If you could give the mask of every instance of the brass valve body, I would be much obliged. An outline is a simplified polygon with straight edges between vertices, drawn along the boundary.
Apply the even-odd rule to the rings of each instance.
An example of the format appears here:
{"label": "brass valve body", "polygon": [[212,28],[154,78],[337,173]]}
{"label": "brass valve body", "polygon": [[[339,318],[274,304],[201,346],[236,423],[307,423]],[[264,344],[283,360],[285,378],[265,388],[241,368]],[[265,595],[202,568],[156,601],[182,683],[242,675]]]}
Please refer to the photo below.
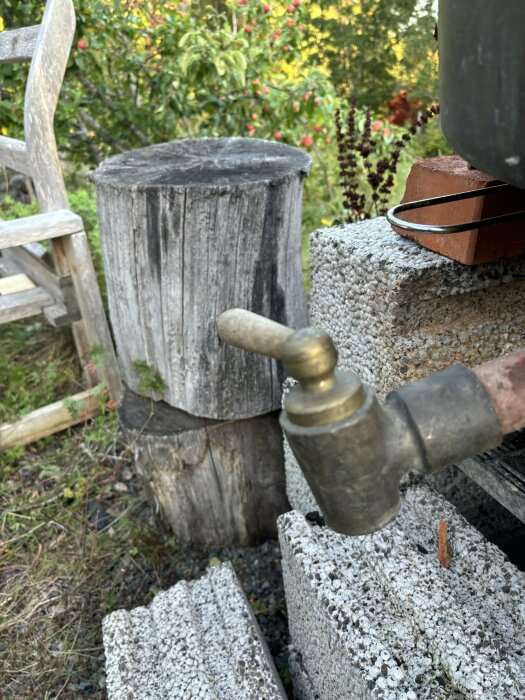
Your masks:
{"label": "brass valve body", "polygon": [[380,406],[371,388],[363,384],[356,373],[336,371],[337,352],[330,337],[323,331],[313,328],[295,331],[246,311],[234,309],[222,314],[218,320],[219,333],[225,342],[283,360],[286,371],[299,382],[286,396],[280,422],[292,449],[329,526],[340,533],[351,535],[367,534],[383,527],[395,518],[400,506],[399,482],[402,475],[409,471],[432,473],[466,458],[497,446],[502,440],[501,426],[487,390],[475,373],[459,364],[389,394],[384,405]]}

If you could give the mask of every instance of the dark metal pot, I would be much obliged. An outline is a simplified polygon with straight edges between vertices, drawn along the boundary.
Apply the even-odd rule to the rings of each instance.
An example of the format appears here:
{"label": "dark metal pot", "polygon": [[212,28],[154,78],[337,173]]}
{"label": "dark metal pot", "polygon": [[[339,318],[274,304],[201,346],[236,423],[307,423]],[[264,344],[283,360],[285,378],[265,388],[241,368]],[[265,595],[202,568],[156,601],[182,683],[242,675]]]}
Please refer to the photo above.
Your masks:
{"label": "dark metal pot", "polygon": [[439,18],[438,37],[439,43],[441,123],[446,138],[455,151],[475,167],[506,182],[525,189],[525,0],[439,0]]}

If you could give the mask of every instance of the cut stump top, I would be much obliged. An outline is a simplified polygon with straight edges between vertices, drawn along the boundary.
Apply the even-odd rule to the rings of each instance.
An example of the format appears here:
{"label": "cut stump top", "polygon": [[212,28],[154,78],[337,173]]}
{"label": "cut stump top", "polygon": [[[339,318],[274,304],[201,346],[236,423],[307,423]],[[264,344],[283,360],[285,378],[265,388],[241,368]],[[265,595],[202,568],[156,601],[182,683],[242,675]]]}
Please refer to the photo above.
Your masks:
{"label": "cut stump top", "polygon": [[298,172],[309,173],[312,158],[304,151],[279,143],[250,138],[200,138],[168,142],[130,151],[111,158],[102,163],[91,176],[97,184],[128,189],[146,189],[169,186],[185,188],[195,186],[217,188],[269,181],[278,181]]}

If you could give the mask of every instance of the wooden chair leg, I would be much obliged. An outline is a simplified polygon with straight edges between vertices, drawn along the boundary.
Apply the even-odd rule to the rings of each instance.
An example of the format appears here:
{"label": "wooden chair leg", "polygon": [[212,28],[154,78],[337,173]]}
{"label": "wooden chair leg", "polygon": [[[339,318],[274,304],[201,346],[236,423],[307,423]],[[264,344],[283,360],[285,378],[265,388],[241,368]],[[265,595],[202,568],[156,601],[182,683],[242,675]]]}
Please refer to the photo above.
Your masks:
{"label": "wooden chair leg", "polygon": [[84,323],[84,329],[88,347],[91,352],[97,347],[101,350],[103,357],[103,365],[100,369],[100,376],[106,381],[111,398],[117,401],[120,399],[122,388],[117,362],[107,321],[85,232],[68,235],[62,239],[80,310],[81,319]]}

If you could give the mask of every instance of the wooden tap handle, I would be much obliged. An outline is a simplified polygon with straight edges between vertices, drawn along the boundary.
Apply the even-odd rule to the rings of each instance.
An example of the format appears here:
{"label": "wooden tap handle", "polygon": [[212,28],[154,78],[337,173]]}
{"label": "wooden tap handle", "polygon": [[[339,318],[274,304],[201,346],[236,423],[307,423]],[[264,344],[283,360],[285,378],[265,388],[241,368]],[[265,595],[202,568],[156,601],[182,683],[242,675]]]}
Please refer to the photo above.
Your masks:
{"label": "wooden tap handle", "polygon": [[222,340],[231,345],[281,360],[284,343],[295,331],[283,325],[254,313],[243,309],[231,309],[222,313],[217,320],[218,331]]}

